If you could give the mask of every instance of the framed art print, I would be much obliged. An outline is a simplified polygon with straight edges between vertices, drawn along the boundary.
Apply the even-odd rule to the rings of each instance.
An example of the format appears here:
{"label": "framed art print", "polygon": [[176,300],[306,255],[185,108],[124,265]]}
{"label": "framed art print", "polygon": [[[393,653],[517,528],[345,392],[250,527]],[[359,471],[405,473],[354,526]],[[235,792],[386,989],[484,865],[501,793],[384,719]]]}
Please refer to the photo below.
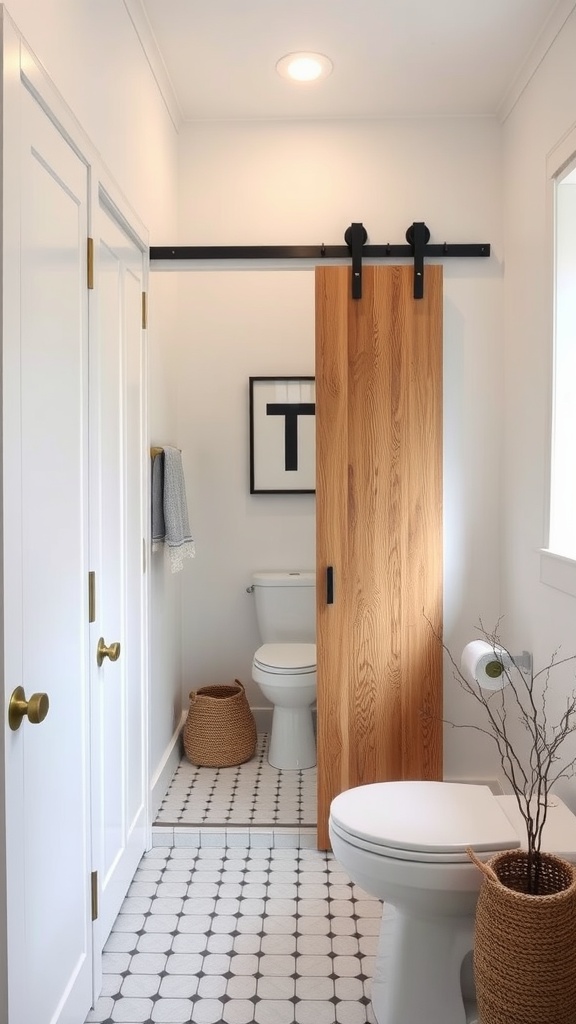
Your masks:
{"label": "framed art print", "polygon": [[315,381],[313,376],[296,377],[249,377],[250,433],[250,493],[315,493]]}

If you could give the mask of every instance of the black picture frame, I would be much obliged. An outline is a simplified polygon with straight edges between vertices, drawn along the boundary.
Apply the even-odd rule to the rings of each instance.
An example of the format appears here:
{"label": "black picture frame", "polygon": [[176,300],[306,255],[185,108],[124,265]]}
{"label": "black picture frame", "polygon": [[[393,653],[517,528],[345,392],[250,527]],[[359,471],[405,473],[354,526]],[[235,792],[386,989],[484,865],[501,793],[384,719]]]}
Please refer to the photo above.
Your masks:
{"label": "black picture frame", "polygon": [[250,494],[278,494],[282,493],[303,494],[315,493],[315,376],[282,376],[278,377],[250,376],[249,381],[250,452]]}

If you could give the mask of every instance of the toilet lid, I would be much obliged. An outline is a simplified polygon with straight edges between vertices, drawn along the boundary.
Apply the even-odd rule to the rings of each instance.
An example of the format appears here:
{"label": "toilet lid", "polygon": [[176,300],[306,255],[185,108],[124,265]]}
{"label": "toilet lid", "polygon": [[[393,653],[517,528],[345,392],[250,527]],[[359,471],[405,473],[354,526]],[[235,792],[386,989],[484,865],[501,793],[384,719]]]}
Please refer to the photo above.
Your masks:
{"label": "toilet lid", "polygon": [[280,673],[293,674],[308,672],[314,672],[316,668],[316,645],[312,643],[267,643],[256,650],[254,657],[254,664],[272,672]]}
{"label": "toilet lid", "polygon": [[332,801],[330,816],[340,832],[370,843],[372,847],[382,847],[414,853],[414,860],[421,853],[463,854],[468,845],[478,852],[486,851],[493,852],[516,848],[520,845],[519,836],[488,786],[455,783],[406,781],[371,784],[354,788],[339,795]]}

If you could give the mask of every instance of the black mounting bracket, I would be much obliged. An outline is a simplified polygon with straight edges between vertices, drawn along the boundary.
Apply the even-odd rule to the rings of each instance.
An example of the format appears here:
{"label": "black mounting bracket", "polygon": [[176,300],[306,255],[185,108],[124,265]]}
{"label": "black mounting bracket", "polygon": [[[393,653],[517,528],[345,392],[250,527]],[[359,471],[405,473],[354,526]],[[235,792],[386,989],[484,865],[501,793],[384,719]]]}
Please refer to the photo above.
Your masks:
{"label": "black mounting bracket", "polygon": [[[424,290],[424,258],[430,237],[430,231],[424,222],[414,222],[407,230],[405,236],[413,256],[414,264],[414,277],[413,298],[418,299],[423,298]],[[345,232],[344,239],[351,252],[352,258],[352,299],[358,299],[362,298],[362,261],[363,249],[368,237],[367,233],[362,223],[353,222]],[[387,250],[398,249],[398,247],[387,246]]]}
{"label": "black mounting bracket", "polygon": [[362,296],[362,249],[368,237],[367,233],[362,223],[352,223],[345,233],[344,238],[351,252],[352,258],[352,299],[360,299]]}
{"label": "black mounting bracket", "polygon": [[414,261],[414,282],[413,297],[416,299],[422,299],[424,292],[424,257],[427,244],[430,238],[430,232],[424,222],[415,222],[406,230],[406,241],[412,246]]}
{"label": "black mounting bracket", "polygon": [[199,260],[203,261],[228,260],[274,260],[297,259],[323,262],[327,259],[348,259],[352,255],[352,298],[359,299],[362,293],[362,259],[414,259],[414,299],[422,299],[424,292],[424,259],[428,257],[442,259],[450,257],[463,258],[490,257],[490,243],[429,244],[430,231],[424,222],[414,222],[406,231],[406,245],[367,245],[367,233],[362,223],[352,223],[344,234],[346,245],[334,246],[322,244],[318,246],[204,246],[150,247],[150,261],[176,260],[181,261]]}

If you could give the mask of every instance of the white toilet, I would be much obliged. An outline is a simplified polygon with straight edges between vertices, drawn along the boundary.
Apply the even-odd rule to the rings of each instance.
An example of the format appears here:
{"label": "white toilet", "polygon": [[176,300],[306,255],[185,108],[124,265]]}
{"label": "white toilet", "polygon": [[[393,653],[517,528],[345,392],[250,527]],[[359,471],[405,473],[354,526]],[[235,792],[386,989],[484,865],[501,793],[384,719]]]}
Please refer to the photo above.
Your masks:
{"label": "white toilet", "polygon": [[[410,781],[371,784],[354,788],[337,796],[331,803],[329,830],[334,854],[353,882],[385,903],[372,985],[372,1005],[377,1024],[471,1024],[476,1021],[474,987],[471,967],[475,909],[482,876],[464,851],[470,845],[483,861],[501,851],[525,846],[525,827],[514,796],[495,796],[486,785]],[[558,797],[551,797],[541,848],[576,863],[576,817]]]}
{"label": "white toilet", "polygon": [[316,746],[311,708],[316,699],[315,590],[315,573],[311,571],[284,571],[280,572],[255,572],[252,577],[252,589],[254,594],[257,621],[262,644],[253,655],[252,678],[258,685],[262,693],[273,705],[272,727],[268,755],[269,764],[280,769],[306,769],[316,765]]}

